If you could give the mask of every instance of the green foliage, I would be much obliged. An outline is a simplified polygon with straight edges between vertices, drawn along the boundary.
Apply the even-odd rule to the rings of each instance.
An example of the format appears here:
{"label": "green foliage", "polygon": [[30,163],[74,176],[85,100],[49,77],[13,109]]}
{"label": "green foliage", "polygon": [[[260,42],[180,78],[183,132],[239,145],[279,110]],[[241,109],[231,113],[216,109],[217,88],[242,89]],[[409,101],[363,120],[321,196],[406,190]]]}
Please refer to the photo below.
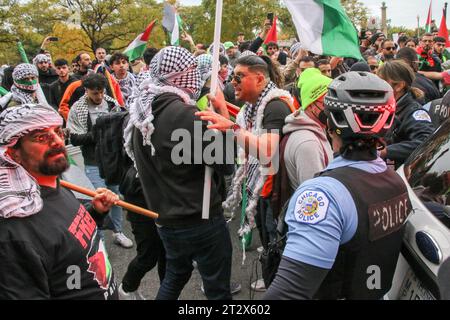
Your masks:
{"label": "green foliage", "polygon": [[[30,59],[37,53],[45,37],[51,35],[59,37],[59,41],[48,44],[46,48],[51,52],[54,58],[63,57],[70,60],[81,51],[91,52],[100,45],[110,52],[123,49],[154,19],[159,19],[150,37],[149,46],[161,47],[165,45],[167,38],[161,26],[163,10],[163,4],[154,0],[33,0],[26,1],[16,0],[0,0],[0,64],[7,63],[11,64],[19,62],[20,58],[16,48],[16,38],[21,40]],[[261,30],[268,12],[272,12],[278,16],[279,39],[295,38],[296,34],[291,17],[281,0],[223,0],[222,41],[236,41],[239,32],[244,32],[245,39],[252,40]],[[199,6],[178,6],[178,11],[184,23],[185,30],[192,35],[195,42],[208,44],[212,42],[215,22],[215,0],[203,0]],[[354,24],[359,25],[367,16],[367,10],[359,0],[341,0]],[[68,25],[69,18],[75,12],[79,13],[79,28],[73,28]],[[183,42],[180,45],[188,47],[187,43]],[[174,0],[169,0],[173,4],[178,3]]]}

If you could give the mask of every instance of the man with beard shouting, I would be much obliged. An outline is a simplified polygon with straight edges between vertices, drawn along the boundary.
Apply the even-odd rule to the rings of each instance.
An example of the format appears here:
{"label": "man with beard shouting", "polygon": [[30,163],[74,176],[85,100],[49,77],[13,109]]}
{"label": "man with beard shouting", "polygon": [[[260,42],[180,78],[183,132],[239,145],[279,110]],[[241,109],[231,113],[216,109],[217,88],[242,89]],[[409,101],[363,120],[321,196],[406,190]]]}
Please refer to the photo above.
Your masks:
{"label": "man with beard shouting", "polygon": [[0,299],[117,299],[117,291],[113,273],[101,239],[98,234],[97,222],[101,223],[102,218],[118,200],[118,196],[106,189],[98,188],[91,206],[84,208],[70,191],[60,186],[58,176],[69,167],[64,142],[63,119],[51,107],[31,104],[24,104],[5,110],[0,116]]}

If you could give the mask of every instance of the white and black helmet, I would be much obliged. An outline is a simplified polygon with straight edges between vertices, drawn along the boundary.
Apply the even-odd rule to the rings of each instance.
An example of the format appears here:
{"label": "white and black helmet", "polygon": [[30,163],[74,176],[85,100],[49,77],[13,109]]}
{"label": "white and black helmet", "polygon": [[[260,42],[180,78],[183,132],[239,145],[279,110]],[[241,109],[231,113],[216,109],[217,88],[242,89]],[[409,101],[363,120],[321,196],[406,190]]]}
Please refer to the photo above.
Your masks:
{"label": "white and black helmet", "polygon": [[327,94],[324,100],[325,112],[329,120],[330,129],[343,138],[360,138],[383,137],[388,130],[392,125],[396,108],[396,104],[392,88],[388,83],[372,73],[364,72],[349,72],[339,76],[330,83]]}

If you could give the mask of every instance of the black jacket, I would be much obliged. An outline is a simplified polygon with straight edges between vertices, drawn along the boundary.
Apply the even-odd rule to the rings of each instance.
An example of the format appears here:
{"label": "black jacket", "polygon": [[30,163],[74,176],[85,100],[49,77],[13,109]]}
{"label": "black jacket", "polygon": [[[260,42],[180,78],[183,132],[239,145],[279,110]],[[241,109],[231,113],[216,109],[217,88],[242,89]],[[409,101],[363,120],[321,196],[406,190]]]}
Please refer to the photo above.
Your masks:
{"label": "black jacket", "polygon": [[387,159],[395,161],[395,166],[398,167],[405,162],[408,157],[428,136],[434,132],[434,127],[426,110],[422,109],[420,104],[415,100],[410,92],[408,92],[397,101],[397,109],[393,125],[386,136],[387,148]]}
{"label": "black jacket", "polygon": [[[207,146],[211,146],[211,142],[205,142],[200,135],[206,131],[206,122],[200,120],[194,113],[199,110],[194,106],[185,104],[177,94],[165,93],[157,97],[152,104],[153,124],[155,129],[151,137],[154,153],[149,145],[144,146],[142,133],[135,127],[132,138],[132,144],[137,167],[145,198],[150,210],[157,212],[159,216],[156,222],[161,225],[175,227],[186,227],[198,225],[209,221],[201,219],[205,166],[203,152]],[[222,202],[225,196],[223,175],[233,173],[234,164],[220,164],[212,162],[214,173],[212,177],[210,204],[210,217],[223,215]],[[230,149],[234,149],[234,138],[230,137],[231,144]],[[224,149],[222,163],[226,163],[226,153]]]}
{"label": "black jacket", "polygon": [[[92,124],[90,115],[88,114],[87,122],[88,132],[85,134],[75,134],[71,133],[70,138],[71,144],[75,146],[81,146],[81,149],[84,160],[85,165],[89,165],[98,166],[98,162],[96,158],[95,148],[96,146],[96,141],[94,137],[94,129]],[[111,111],[116,105],[112,102],[107,101],[109,111]]]}
{"label": "black jacket", "polygon": [[58,80],[58,76],[53,68],[49,68],[47,72],[43,72],[42,70],[38,68],[39,78],[39,82],[47,102],[49,102],[51,98],[50,89],[50,84]]}
{"label": "black jacket", "polygon": [[50,99],[48,101],[51,106],[57,111],[58,111],[59,105],[67,87],[73,82],[77,80],[74,76],[69,76],[69,80],[64,83],[60,83],[59,79],[51,83],[49,86]]}
{"label": "black jacket", "polygon": [[105,181],[107,185],[118,185],[121,181],[123,175],[124,175],[127,168],[128,158],[123,149],[123,123],[129,112],[113,112],[99,117],[96,122],[93,132],[94,139],[96,143],[95,150],[95,154],[97,161],[100,175]]}
{"label": "black jacket", "polygon": [[415,73],[416,77],[412,84],[412,87],[416,87],[424,92],[425,96],[423,100],[423,104],[427,103],[433,100],[438,99],[440,98],[440,94],[438,89],[432,81],[423,75],[419,73]]}

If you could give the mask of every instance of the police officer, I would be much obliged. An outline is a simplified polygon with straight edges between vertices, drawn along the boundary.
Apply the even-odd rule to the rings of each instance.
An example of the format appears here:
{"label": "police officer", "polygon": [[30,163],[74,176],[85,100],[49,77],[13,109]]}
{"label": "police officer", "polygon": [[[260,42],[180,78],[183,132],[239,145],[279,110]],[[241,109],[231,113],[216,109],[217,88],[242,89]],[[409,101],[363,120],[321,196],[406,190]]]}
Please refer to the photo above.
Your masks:
{"label": "police officer", "polygon": [[288,226],[287,242],[278,271],[264,298],[270,299],[381,299],[390,289],[402,241],[405,221],[411,208],[405,183],[378,155],[377,150],[383,146],[382,138],[392,124],[396,106],[390,85],[373,74],[365,72],[348,72],[335,79],[330,85],[325,100],[325,111],[334,151],[340,153],[319,176],[301,184],[290,200],[285,219]]}
{"label": "police officer", "polygon": [[446,120],[450,117],[450,91],[447,91],[443,98],[434,100],[430,102],[423,106],[423,109],[427,110],[433,124],[436,129]]}
{"label": "police officer", "polygon": [[422,109],[421,105],[416,101],[424,95],[422,91],[411,86],[415,77],[412,69],[404,61],[399,60],[386,62],[378,71],[378,76],[390,84],[397,104],[394,123],[386,136],[387,148],[381,151],[381,157],[394,162],[396,168],[403,164],[411,153],[431,134],[434,132],[434,126],[429,115],[426,110]]}

